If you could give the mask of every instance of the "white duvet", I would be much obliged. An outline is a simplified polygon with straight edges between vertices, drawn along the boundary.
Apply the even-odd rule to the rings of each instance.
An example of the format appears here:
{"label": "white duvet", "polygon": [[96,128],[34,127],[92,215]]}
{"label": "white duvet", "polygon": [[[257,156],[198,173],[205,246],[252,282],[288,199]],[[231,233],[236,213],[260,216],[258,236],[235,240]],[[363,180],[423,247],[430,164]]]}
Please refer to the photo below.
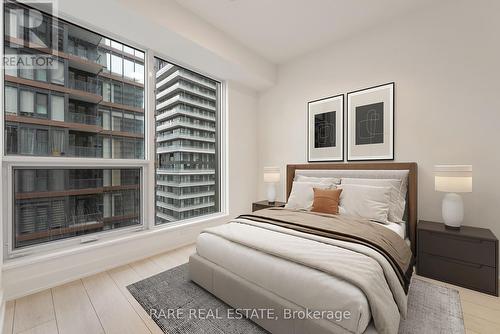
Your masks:
{"label": "white duvet", "polygon": [[[250,281],[300,306],[313,310],[349,311],[351,318],[340,321],[330,320],[340,327],[339,333],[363,333],[374,315],[378,322],[378,331],[382,333],[396,333],[399,325],[400,313],[404,316],[406,312],[406,296],[393,269],[384,257],[368,247],[347,242],[307,234],[273,225],[251,221],[244,219],[239,219],[228,224],[205,230],[199,237],[197,243],[197,254]],[[364,291],[344,278],[334,276],[326,270],[318,270],[319,266],[332,264],[338,260],[337,266],[348,266],[342,271],[347,271],[349,264],[366,269],[367,279],[372,279],[377,286],[379,299],[371,306]],[[300,261],[316,263],[308,266]],[[279,252],[287,253],[286,257],[280,256]],[[368,290],[373,299],[373,292]]]}

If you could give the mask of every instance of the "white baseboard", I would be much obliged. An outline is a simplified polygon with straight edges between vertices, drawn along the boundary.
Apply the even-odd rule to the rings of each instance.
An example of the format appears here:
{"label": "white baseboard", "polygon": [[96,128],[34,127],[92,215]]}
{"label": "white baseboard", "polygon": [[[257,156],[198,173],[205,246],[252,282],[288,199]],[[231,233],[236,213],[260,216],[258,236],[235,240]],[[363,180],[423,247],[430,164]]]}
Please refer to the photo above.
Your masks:
{"label": "white baseboard", "polygon": [[31,261],[25,261],[25,263],[5,263],[3,271],[4,302],[15,299],[104,271],[135,261],[142,259],[186,245],[194,243],[198,235],[204,228],[217,225],[228,220],[219,218],[211,221],[152,232],[148,231],[138,232],[134,235],[102,245],[91,246],[82,251],[51,257],[44,257],[39,260]]}

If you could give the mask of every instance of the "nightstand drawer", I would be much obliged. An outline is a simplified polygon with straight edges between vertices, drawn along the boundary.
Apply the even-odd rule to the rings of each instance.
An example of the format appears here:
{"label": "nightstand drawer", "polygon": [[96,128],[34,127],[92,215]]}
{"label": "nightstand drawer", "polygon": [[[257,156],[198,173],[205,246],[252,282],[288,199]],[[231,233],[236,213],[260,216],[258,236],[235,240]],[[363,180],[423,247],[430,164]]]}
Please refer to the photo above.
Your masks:
{"label": "nightstand drawer", "polygon": [[496,294],[496,279],[495,268],[478,264],[472,264],[454,260],[439,257],[423,253],[420,253],[418,260],[418,274],[424,276],[469,288],[492,294]]}
{"label": "nightstand drawer", "polygon": [[495,250],[495,242],[491,241],[468,238],[463,238],[456,236],[445,235],[441,233],[435,233],[427,231],[420,231],[418,243],[422,250],[427,253],[459,260],[471,263],[481,264],[493,267],[496,267]]}

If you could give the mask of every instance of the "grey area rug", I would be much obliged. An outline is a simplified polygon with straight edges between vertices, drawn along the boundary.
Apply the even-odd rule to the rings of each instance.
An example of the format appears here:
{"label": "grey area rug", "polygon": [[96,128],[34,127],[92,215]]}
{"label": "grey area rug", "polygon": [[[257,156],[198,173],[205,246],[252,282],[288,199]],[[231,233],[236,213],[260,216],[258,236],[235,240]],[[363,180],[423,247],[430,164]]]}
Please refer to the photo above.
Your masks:
{"label": "grey area rug", "polygon": [[[127,287],[134,297],[151,317],[166,334],[259,334],[268,332],[251,321],[230,312],[231,307],[188,279],[188,265],[184,264],[133,284]],[[465,333],[462,311],[458,292],[452,289],[435,285],[419,279],[414,278],[411,283],[408,301],[408,317],[401,322],[399,334],[427,334],[431,333],[448,334],[460,334]]]}

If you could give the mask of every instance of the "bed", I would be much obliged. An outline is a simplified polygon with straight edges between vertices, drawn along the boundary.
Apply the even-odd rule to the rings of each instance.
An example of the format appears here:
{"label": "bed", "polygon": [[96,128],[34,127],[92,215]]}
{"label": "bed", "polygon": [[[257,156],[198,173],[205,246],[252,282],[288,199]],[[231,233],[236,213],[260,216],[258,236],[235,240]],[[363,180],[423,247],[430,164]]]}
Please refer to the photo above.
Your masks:
{"label": "bed", "polygon": [[190,279],[233,307],[241,309],[272,310],[272,316],[254,316],[250,319],[272,333],[397,333],[400,319],[406,316],[406,298],[414,261],[417,208],[417,165],[413,163],[348,163],[344,164],[304,164],[287,166],[287,199],[291,194],[293,181],[299,176],[371,179],[391,179],[400,178],[405,180],[406,195],[403,224],[387,225],[355,220],[341,214],[335,217],[283,209],[268,209],[241,216],[227,224],[206,230],[198,236],[196,253],[190,257],[189,265]]}

